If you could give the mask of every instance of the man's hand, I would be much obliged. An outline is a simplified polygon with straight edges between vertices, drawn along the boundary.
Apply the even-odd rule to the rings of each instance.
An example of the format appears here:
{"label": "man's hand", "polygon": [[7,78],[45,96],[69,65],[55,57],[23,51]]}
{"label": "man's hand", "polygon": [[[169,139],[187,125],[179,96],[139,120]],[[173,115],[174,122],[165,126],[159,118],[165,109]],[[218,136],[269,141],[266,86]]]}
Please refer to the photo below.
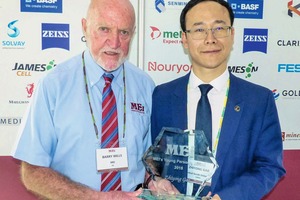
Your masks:
{"label": "man's hand", "polygon": [[175,187],[169,180],[158,177],[157,176],[155,181],[153,180],[150,182],[148,186],[150,190],[156,191],[157,193],[166,194],[180,194],[180,193]]}

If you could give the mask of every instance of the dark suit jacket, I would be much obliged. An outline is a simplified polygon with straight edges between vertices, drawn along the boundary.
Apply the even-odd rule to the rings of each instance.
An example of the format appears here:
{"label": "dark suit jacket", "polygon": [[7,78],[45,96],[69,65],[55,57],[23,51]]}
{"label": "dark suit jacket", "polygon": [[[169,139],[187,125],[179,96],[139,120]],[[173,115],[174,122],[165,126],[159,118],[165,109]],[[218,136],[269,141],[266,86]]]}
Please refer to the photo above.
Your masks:
{"label": "dark suit jacket", "polygon": [[[211,189],[214,194],[219,194],[222,200],[233,199],[247,199],[251,200],[260,199],[270,191],[285,173],[282,162],[283,151],[280,126],[274,98],[272,92],[265,88],[236,77],[230,73],[230,85],[227,103],[220,136],[216,157],[219,167],[213,176]],[[163,127],[176,127],[182,129],[187,129],[187,87],[190,73],[187,75],[156,87],[153,94],[152,121],[152,142]]]}

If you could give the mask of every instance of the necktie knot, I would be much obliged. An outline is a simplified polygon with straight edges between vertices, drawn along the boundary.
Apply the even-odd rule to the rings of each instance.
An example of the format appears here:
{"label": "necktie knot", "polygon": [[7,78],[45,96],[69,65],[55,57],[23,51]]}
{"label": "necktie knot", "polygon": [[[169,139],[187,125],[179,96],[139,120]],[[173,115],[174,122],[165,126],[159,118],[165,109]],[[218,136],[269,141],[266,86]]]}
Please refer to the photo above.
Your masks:
{"label": "necktie knot", "polygon": [[206,96],[208,93],[213,87],[209,84],[200,84],[198,87],[200,88],[201,94],[201,95]]}
{"label": "necktie knot", "polygon": [[112,81],[114,77],[113,74],[103,74],[103,77],[105,81],[105,84],[110,84]]}

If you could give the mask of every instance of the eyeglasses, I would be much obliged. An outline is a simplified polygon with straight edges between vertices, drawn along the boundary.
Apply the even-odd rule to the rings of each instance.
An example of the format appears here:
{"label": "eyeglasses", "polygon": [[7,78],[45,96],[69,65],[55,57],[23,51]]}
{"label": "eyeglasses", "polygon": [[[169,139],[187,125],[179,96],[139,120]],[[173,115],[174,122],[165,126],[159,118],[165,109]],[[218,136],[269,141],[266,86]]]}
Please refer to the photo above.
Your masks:
{"label": "eyeglasses", "polygon": [[185,31],[185,32],[190,34],[192,38],[192,39],[197,40],[205,39],[207,37],[208,33],[208,31],[211,31],[214,37],[217,38],[221,38],[228,37],[230,32],[231,32],[232,27],[230,26],[219,26],[221,27],[209,28],[202,28],[196,27],[192,29],[188,30]]}

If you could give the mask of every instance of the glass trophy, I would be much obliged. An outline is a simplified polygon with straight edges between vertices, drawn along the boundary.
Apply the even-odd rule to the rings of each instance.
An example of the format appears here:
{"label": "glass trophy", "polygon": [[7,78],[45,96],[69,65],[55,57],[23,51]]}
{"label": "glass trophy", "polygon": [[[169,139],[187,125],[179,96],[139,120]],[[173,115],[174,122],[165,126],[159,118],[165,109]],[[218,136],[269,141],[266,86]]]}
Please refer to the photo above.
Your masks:
{"label": "glass trophy", "polygon": [[151,175],[158,176],[168,180],[174,185],[181,194],[179,195],[170,195],[166,193],[164,194],[145,189],[140,196],[141,199],[151,200],[160,199],[201,199],[200,193],[206,185],[209,185],[211,179],[218,166],[216,161],[209,147],[208,142],[203,131],[193,130],[182,130],[177,128],[163,127],[154,143],[144,154],[142,159],[147,171]]}

